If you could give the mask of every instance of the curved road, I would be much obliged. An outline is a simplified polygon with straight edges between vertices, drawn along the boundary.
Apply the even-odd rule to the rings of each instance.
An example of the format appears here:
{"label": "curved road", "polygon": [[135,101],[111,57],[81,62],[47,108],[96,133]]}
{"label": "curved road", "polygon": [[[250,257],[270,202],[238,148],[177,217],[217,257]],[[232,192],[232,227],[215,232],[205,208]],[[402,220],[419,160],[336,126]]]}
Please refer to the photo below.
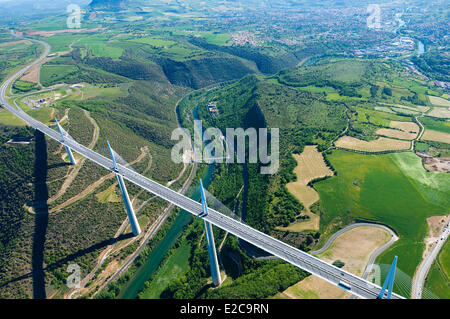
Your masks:
{"label": "curved road", "polygon": [[377,224],[367,223],[356,223],[348,226],[340,230],[334,234],[329,238],[327,242],[321,249],[314,251],[310,252],[313,254],[320,254],[327,250],[335,239],[340,235],[352,229],[359,227],[365,226],[376,227],[381,228],[388,231],[392,236],[395,236],[395,233],[389,228],[385,226]]}
{"label": "curved road", "polygon": [[416,123],[419,124],[420,128],[420,131],[415,139],[413,139],[411,145],[411,149],[409,150],[413,151],[415,150],[415,146],[416,142],[420,141],[421,138],[424,133],[425,129],[423,125],[419,120],[419,117],[421,117],[425,114],[423,113],[418,117],[419,116],[415,116]]}
{"label": "curved road", "polygon": [[[201,218],[214,225],[300,268],[337,286],[341,283],[345,283],[346,290],[355,295],[362,298],[374,299],[378,297],[381,287],[321,260],[316,257],[304,252],[229,217],[224,215],[210,208],[208,215]],[[0,89],[0,103],[8,110],[28,123],[32,127],[42,132],[53,139],[108,170],[114,171],[112,160],[84,146],[69,138],[62,141],[59,133],[33,118],[20,109],[14,107],[6,100],[6,90],[13,81],[45,58],[49,51],[50,46],[44,42],[31,39],[45,46],[45,53],[37,60],[16,73],[4,82]],[[132,183],[198,217],[203,213],[202,204],[145,177],[122,165],[119,165],[115,172]],[[405,299],[397,294],[392,294],[391,299]]]}
{"label": "curved road", "polygon": [[[329,238],[327,242],[321,249],[310,252],[313,254],[320,254],[326,251],[337,237],[346,232],[353,229],[360,227],[366,226],[380,228],[384,230],[388,231],[391,236],[390,240],[382,246],[377,249],[370,257],[363,274],[362,278],[366,279],[371,271],[374,263],[377,257],[383,252],[391,246],[394,242],[398,240],[398,238],[394,232],[389,228],[383,225],[370,223],[355,223],[344,228],[340,230],[334,234]],[[353,294],[350,299],[354,298]]]}
{"label": "curved road", "polygon": [[365,226],[374,227],[380,228],[389,232],[392,238],[385,244],[377,249],[371,256],[365,270],[362,278],[366,279],[371,270],[376,258],[383,252],[391,246],[394,242],[398,240],[398,238],[394,232],[389,228],[383,225],[370,223],[355,223],[344,228],[340,230],[334,234],[329,238],[327,242],[321,249],[311,252],[311,254],[320,254],[327,250],[335,239],[342,234],[352,229]]}

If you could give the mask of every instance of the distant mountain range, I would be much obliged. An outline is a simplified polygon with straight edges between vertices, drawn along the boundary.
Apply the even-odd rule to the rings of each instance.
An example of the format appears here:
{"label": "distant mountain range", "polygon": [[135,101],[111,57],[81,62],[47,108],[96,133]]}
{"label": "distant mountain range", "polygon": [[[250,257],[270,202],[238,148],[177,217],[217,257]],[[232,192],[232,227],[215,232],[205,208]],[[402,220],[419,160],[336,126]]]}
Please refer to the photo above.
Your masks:
{"label": "distant mountain range", "polygon": [[25,22],[30,23],[32,19],[39,18],[66,13],[67,6],[71,4],[77,4],[82,8],[86,6],[90,3],[90,0],[57,0],[59,1],[51,0],[0,0],[0,25],[4,23],[9,24],[17,24],[21,22]]}

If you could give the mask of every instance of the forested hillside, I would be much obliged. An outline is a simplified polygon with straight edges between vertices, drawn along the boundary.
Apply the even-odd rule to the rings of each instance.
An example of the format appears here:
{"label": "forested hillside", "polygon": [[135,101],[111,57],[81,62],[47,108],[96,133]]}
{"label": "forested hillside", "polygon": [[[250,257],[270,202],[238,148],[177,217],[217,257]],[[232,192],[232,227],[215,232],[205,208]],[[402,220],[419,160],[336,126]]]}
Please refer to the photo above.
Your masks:
{"label": "forested hillside", "polygon": [[[259,164],[250,164],[246,165],[249,181],[248,198],[246,206],[246,223],[257,228],[270,233],[277,226],[287,225],[300,217],[302,206],[285,188],[285,184],[296,179],[292,172],[295,165],[292,153],[302,153],[304,145],[317,144],[322,151],[329,146],[331,141],[345,129],[346,123],[345,107],[343,103],[322,101],[309,92],[303,92],[288,86],[269,82],[254,76],[250,76],[227,87],[209,92],[201,103],[198,109],[199,116],[210,126],[219,128],[224,132],[227,127],[238,128],[263,127],[280,129],[280,170],[274,175],[261,175]],[[219,117],[211,117],[206,106],[212,100],[216,101],[220,113]]]}

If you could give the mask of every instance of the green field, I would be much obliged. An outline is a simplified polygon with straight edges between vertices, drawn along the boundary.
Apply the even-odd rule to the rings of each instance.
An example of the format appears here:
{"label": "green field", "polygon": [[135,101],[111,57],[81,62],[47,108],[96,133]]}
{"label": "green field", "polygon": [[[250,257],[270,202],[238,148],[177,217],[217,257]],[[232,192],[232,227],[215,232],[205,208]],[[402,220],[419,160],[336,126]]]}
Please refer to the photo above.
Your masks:
{"label": "green field", "polygon": [[300,87],[299,89],[307,91],[313,93],[322,93],[328,95],[326,96],[337,93],[339,95],[334,88],[330,87],[318,87],[311,85],[310,86]]}
{"label": "green field", "polygon": [[420,120],[427,130],[428,129],[438,131],[446,133],[450,133],[450,123],[449,121],[430,119],[432,118],[421,118]]}
{"label": "green field", "polygon": [[35,119],[43,123],[49,124],[47,123],[51,120],[52,120],[51,116],[53,109],[48,107],[46,107],[39,109],[35,109],[27,111],[27,113]]}
{"label": "green field", "polygon": [[66,34],[62,35],[56,35],[51,37],[47,37],[45,41],[51,45],[51,53],[60,52],[66,52],[70,50],[69,44],[74,43],[74,42],[83,37],[83,35],[73,35]]}
{"label": "green field", "polygon": [[312,67],[301,67],[284,73],[280,75],[280,79],[290,83],[303,83],[311,81],[311,80],[324,79],[331,81],[337,81],[347,83],[352,83],[359,82],[366,72],[368,67],[368,63],[360,60],[341,60],[331,61],[328,63],[319,64]]}
{"label": "green field", "polygon": [[14,82],[13,87],[13,91],[16,93],[23,93],[39,89],[39,85],[38,85],[35,83],[24,81],[23,81],[18,80]]}
{"label": "green field", "polygon": [[[155,37],[145,37],[127,41],[129,46],[132,42],[137,43],[142,43],[151,46],[152,53],[164,56],[168,56],[174,59],[182,61],[186,58],[191,58],[195,56],[202,55],[205,51],[202,49],[185,42],[181,43],[172,40]],[[125,47],[127,44],[125,42]]]}
{"label": "green field", "polygon": [[425,288],[429,290],[440,298],[450,299],[450,288],[449,290],[450,282],[450,242],[447,241],[440,253],[437,259],[432,266],[426,280],[425,284]]}
{"label": "green field", "polygon": [[40,80],[43,86],[49,86],[59,82],[71,74],[75,74],[78,70],[77,66],[69,65],[52,65],[44,64],[41,68],[40,76]]}
{"label": "green field", "polygon": [[365,219],[384,223],[392,227],[398,232],[400,239],[386,252],[378,258],[377,262],[390,264],[395,254],[399,256],[398,267],[412,277],[417,266],[420,262],[424,246],[423,241],[427,231],[426,218],[432,216],[447,214],[450,203],[450,180],[445,173],[426,172],[421,163],[421,159],[412,153],[401,153],[378,155],[366,155],[337,150],[327,157],[337,172],[337,176],[315,184],[321,198],[320,202],[321,208],[325,211],[321,216],[321,230],[330,229],[339,222],[348,223],[355,219]]}
{"label": "green field", "polygon": [[416,151],[423,152],[428,152],[428,151],[430,147],[429,145],[423,142],[416,142],[415,149]]}
{"label": "green field", "polygon": [[85,36],[79,39],[74,46],[74,48],[79,48],[84,50],[89,49],[93,56],[100,57],[109,57],[114,59],[119,58],[122,54],[124,50],[120,45],[119,41],[112,41],[113,34],[94,34],[96,35]]}
{"label": "green field", "polygon": [[171,281],[176,279],[185,273],[189,268],[189,259],[190,255],[191,247],[185,240],[178,249],[175,249],[172,255],[170,255],[161,267],[156,273],[155,277],[150,281],[146,282],[146,286],[143,291],[139,295],[139,299],[156,299],[160,298],[161,293],[166,289],[168,285]]}
{"label": "green field", "polygon": [[389,126],[391,121],[409,121],[409,118],[396,115],[388,113],[371,110],[360,107],[355,107],[357,114],[356,118],[358,122],[363,123],[371,123],[375,125],[384,126]]}
{"label": "green field", "polygon": [[68,97],[63,100],[74,100],[79,101],[98,97],[111,98],[126,97],[128,94],[127,89],[129,85],[127,84],[109,87],[103,87],[100,85],[94,85],[86,83],[83,83],[84,87],[80,88],[81,89],[75,91]]}
{"label": "green field", "polygon": [[427,94],[431,92],[432,93],[438,94],[438,93],[431,90],[426,86],[426,83],[421,83],[415,80],[408,80],[397,78],[392,81],[392,84],[396,86],[404,87],[413,92],[415,92],[419,94]]}
{"label": "green field", "polygon": [[175,41],[167,40],[165,40],[160,38],[144,37],[146,38],[141,38],[132,40],[132,42],[135,42],[148,44],[155,47],[169,47],[177,43]]}
{"label": "green field", "polygon": [[25,122],[12,113],[6,110],[2,109],[0,111],[0,124],[7,126],[25,126],[26,124]]}
{"label": "green field", "polygon": [[212,33],[203,36],[205,40],[209,43],[216,45],[226,45],[229,40],[231,40],[231,36],[229,34],[223,33]]}
{"label": "green field", "polygon": [[97,42],[99,43],[89,43],[88,47],[91,49],[93,55],[99,57],[103,57],[118,58],[122,55],[123,51],[123,49],[119,47],[112,46],[101,42]]}

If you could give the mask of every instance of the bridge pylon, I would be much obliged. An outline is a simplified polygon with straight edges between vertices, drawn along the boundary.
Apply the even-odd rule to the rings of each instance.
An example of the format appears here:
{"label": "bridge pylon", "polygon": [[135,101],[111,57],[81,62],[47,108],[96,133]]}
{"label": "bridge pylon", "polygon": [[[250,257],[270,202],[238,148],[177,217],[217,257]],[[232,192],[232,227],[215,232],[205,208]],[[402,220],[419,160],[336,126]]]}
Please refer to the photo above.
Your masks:
{"label": "bridge pylon", "polygon": [[379,295],[378,295],[377,299],[383,299],[385,294],[386,289],[388,289],[388,291],[386,295],[386,299],[391,299],[391,295],[392,293],[395,275],[398,256],[395,256],[392,264],[390,268],[387,276],[384,282],[381,290]]}
{"label": "bridge pylon", "polygon": [[108,141],[107,140],[107,144],[110,152],[114,167],[112,168],[115,174],[121,194],[123,199],[127,214],[130,224],[134,236],[138,236],[141,232],[141,230],[138,221],[128,194],[127,189],[122,176],[119,174],[119,170],[115,158],[114,153]]}
{"label": "bridge pylon", "polygon": [[[220,286],[221,282],[222,282],[221,277],[218,260],[215,244],[212,226],[208,221],[204,220],[205,234],[208,251],[212,281],[214,286]],[[201,216],[202,218],[208,216],[208,209],[204,190],[202,180],[200,180],[200,186],[202,205],[203,208]]]}
{"label": "bridge pylon", "polygon": [[[71,149],[68,146],[64,145],[65,149],[70,161],[71,165],[76,165],[76,162]],[[66,137],[64,133],[64,131],[60,125],[56,118],[55,117],[55,121],[57,125],[62,138],[61,143],[64,143],[66,139]]]}

